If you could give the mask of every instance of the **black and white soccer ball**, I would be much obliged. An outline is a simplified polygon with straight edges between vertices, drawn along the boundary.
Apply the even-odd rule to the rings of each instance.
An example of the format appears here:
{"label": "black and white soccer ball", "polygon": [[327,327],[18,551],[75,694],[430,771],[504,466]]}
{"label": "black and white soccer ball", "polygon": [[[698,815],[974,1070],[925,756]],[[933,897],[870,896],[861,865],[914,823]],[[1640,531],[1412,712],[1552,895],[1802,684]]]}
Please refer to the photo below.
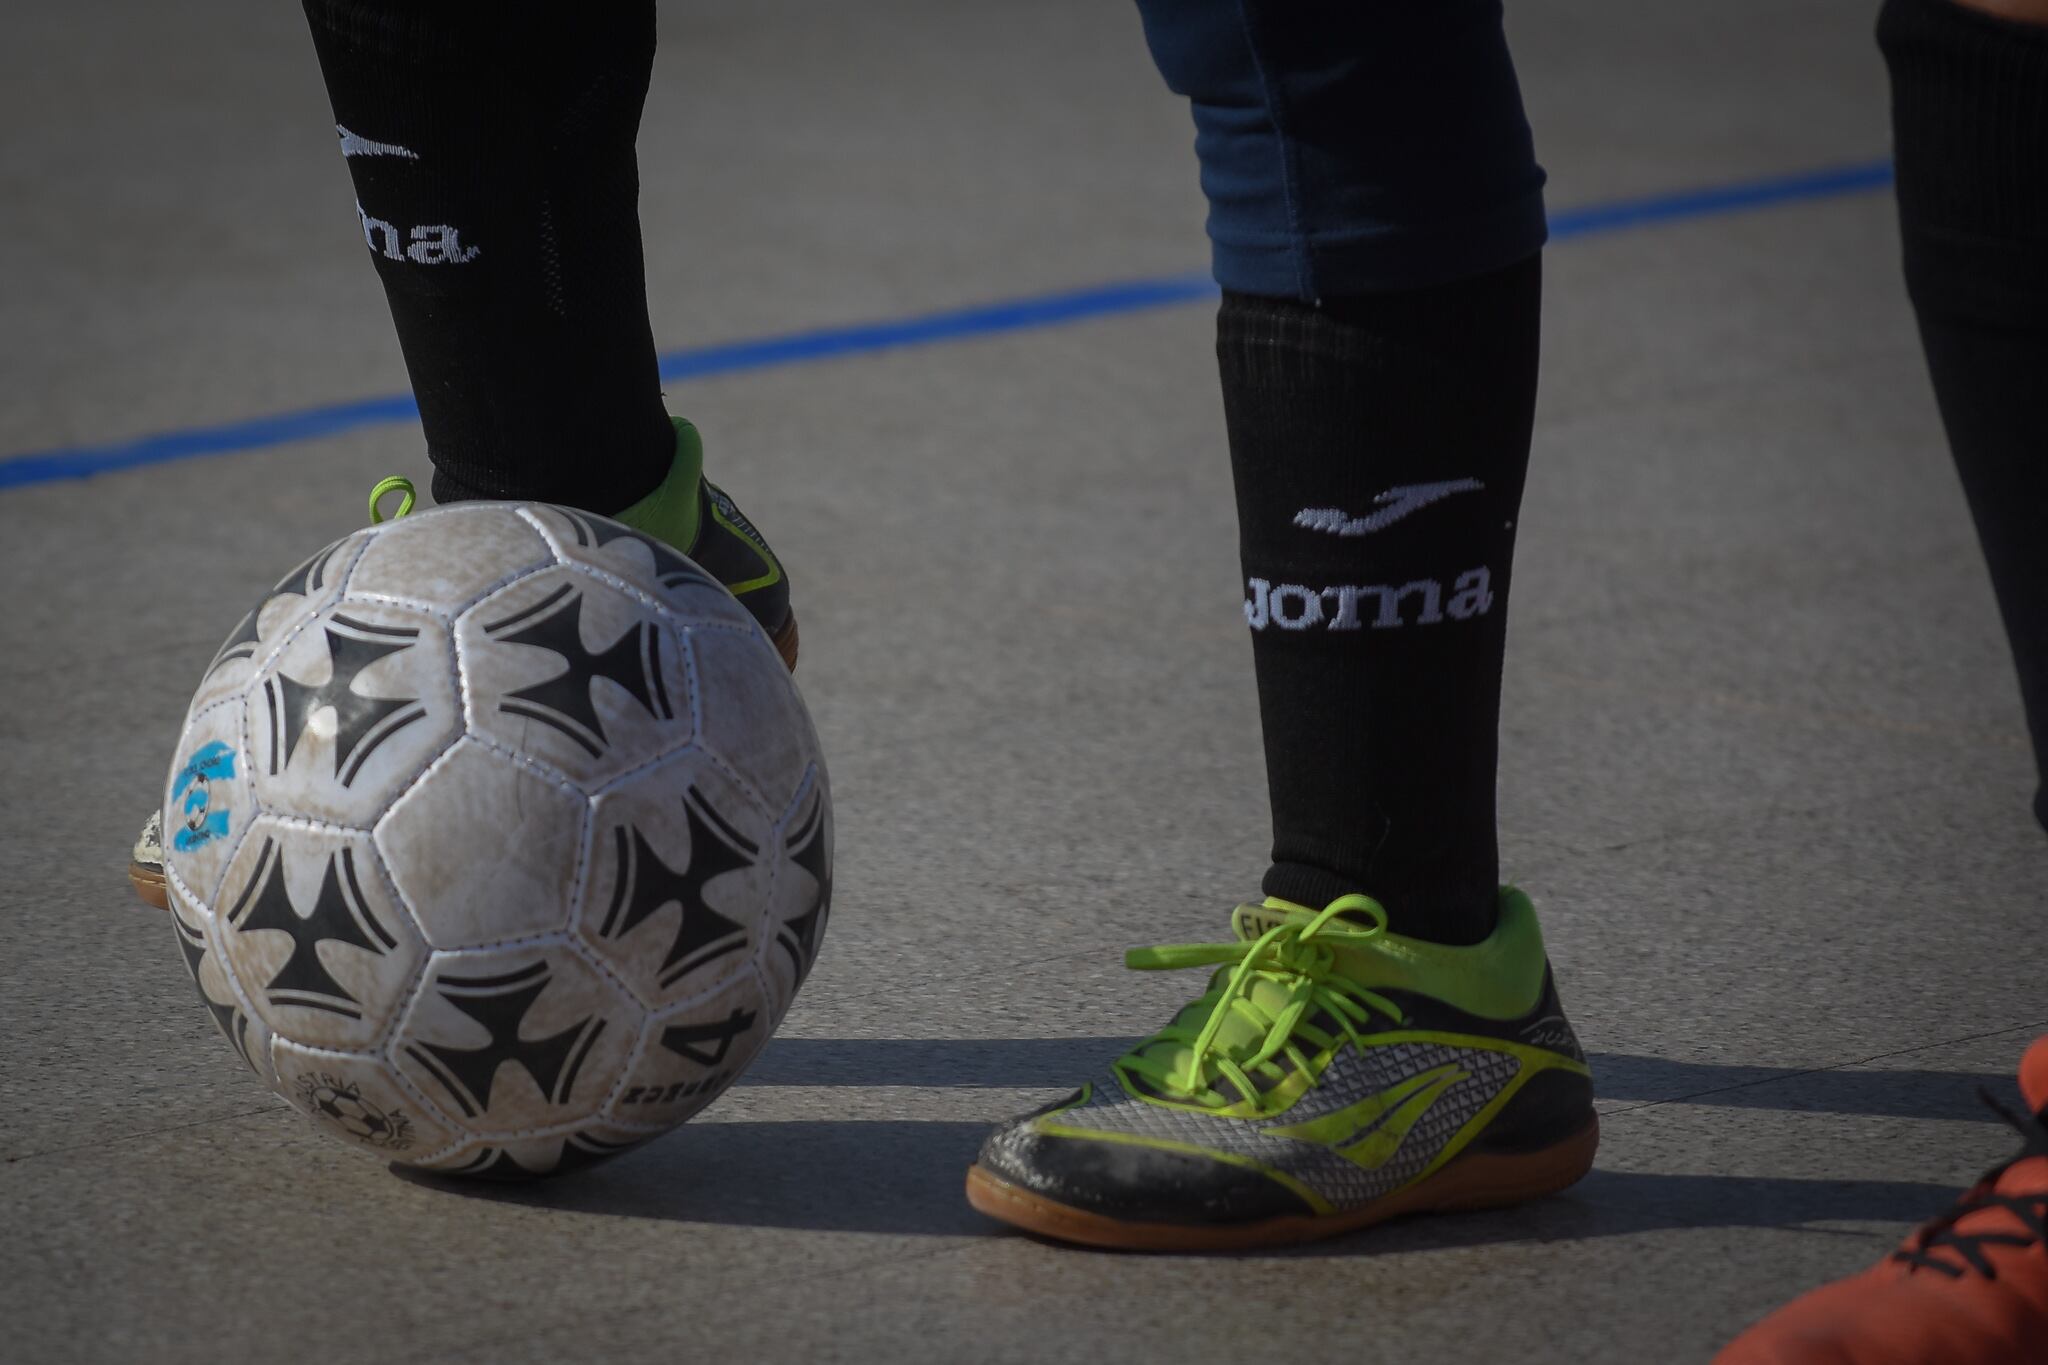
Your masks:
{"label": "black and white soccer ball", "polygon": [[436,1171],[515,1178],[570,1169],[623,1151],[692,1117],[740,1075],[780,1022],[816,955],[830,909],[832,824],[825,767],[808,713],[773,644],[726,590],[670,547],[602,517],[544,504],[476,503],[443,508],[361,530],[314,554],[252,609],[209,666],[184,722],[166,791],[166,878],[178,940],[209,1012],[250,1069],[325,1131],[384,1157]]}

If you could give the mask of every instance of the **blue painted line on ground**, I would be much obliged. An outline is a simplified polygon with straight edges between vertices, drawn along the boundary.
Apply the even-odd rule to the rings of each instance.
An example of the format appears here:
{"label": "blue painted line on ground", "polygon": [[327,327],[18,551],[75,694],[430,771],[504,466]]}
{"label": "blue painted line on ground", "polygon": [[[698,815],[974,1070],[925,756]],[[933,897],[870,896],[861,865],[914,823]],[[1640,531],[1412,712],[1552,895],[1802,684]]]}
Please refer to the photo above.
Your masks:
{"label": "blue painted line on ground", "polygon": [[1884,160],[1831,167],[1795,174],[1586,206],[1554,214],[1549,222],[1553,241],[1681,220],[1705,217],[1793,202],[1871,191],[1891,185],[1894,174],[1890,160]]}
{"label": "blue painted line on ground", "polygon": [[[904,319],[840,326],[673,351],[659,357],[661,378],[672,382],[1031,330],[1214,298],[1217,289],[1206,274],[1176,274],[942,311]],[[174,461],[253,450],[418,419],[411,395],[392,395],[311,407],[284,413],[109,442],[61,447],[0,458],[0,490],[128,470]],[[1893,179],[1889,161],[1876,161],[1586,206],[1554,213],[1550,221],[1551,240],[1556,241],[1883,188]]]}

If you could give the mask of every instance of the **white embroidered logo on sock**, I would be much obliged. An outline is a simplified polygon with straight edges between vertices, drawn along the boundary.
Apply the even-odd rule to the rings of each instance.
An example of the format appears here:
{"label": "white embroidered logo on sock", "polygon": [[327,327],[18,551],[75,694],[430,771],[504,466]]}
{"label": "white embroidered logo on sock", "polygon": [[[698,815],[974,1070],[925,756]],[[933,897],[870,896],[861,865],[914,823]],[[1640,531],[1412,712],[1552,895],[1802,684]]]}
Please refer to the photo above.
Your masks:
{"label": "white embroidered logo on sock", "polygon": [[408,259],[422,265],[467,263],[480,255],[480,247],[462,244],[456,227],[445,224],[420,225],[412,227],[403,239],[398,225],[369,215],[357,201],[356,206],[366,245],[393,261]]}
{"label": "white embroidered logo on sock", "polygon": [[[357,200],[355,206],[367,247],[393,261],[408,260],[423,265],[467,263],[480,255],[480,247],[462,244],[457,227],[446,224],[417,225],[402,233],[397,224],[370,215]],[[418,154],[403,146],[366,139],[337,124],[344,158],[389,156],[418,161]]]}
{"label": "white embroidered logo on sock", "polygon": [[[1429,578],[1398,585],[1343,585],[1315,588],[1252,577],[1247,580],[1248,597],[1243,605],[1247,624],[1257,632],[1271,627],[1289,631],[1305,631],[1319,626],[1332,631],[1399,628],[1411,624],[1420,626],[1440,623],[1447,619],[1464,620],[1487,614],[1494,602],[1489,570],[1484,565],[1458,575],[1447,593],[1443,583]],[[1412,619],[1404,614],[1404,607],[1411,599],[1416,605]],[[1370,619],[1361,614],[1361,606],[1371,608]]]}
{"label": "white embroidered logo on sock", "polygon": [[1378,510],[1354,519],[1338,508],[1304,508],[1295,515],[1293,524],[1298,527],[1348,537],[1372,534],[1424,507],[1461,492],[1482,490],[1484,485],[1477,480],[1466,479],[1392,487],[1374,498],[1374,505]]}
{"label": "white embroidered logo on sock", "polygon": [[361,137],[337,123],[336,130],[339,135],[342,154],[345,158],[361,156],[366,157],[387,156],[411,160],[420,160],[417,153],[400,145],[376,141]]}

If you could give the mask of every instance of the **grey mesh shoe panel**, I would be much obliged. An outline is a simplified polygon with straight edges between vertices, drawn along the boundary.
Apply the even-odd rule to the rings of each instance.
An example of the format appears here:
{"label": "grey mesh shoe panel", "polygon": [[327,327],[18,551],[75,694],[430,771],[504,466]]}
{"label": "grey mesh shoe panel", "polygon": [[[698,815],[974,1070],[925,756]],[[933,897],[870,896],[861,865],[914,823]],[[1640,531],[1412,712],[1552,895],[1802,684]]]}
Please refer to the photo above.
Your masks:
{"label": "grey mesh shoe panel", "polygon": [[[1296,1179],[1341,1211],[1369,1202],[1415,1179],[1457,1133],[1515,1078],[1522,1064],[1512,1055],[1485,1049],[1418,1043],[1397,1043],[1340,1051],[1316,1086],[1284,1113],[1260,1120],[1224,1118],[1146,1102],[1130,1096],[1113,1074],[1097,1083],[1086,1103],[1017,1125],[997,1139],[1018,1138],[1039,1121],[1067,1128],[1161,1139],[1247,1158]],[[1469,1075],[1445,1089],[1384,1165],[1368,1170],[1317,1143],[1275,1134],[1272,1130],[1308,1123],[1445,1065],[1458,1065]]]}

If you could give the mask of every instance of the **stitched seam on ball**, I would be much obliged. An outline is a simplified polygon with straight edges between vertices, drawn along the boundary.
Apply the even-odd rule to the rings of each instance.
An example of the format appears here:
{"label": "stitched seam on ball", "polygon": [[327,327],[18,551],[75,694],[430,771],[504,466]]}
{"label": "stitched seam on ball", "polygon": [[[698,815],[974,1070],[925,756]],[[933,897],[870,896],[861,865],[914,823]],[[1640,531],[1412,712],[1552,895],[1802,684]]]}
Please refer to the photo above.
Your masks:
{"label": "stitched seam on ball", "polygon": [[298,1051],[319,1053],[359,1060],[382,1061],[381,1049],[377,1047],[348,1047],[309,1041],[277,1034],[273,1031],[273,1035],[277,1040]]}
{"label": "stitched seam on ball", "polygon": [[[367,832],[374,846],[376,830],[399,804],[434,771],[465,738],[473,738],[467,727],[466,699],[462,686],[459,658],[460,646],[454,631],[449,629],[444,636],[450,648],[447,657],[451,686],[456,704],[452,715],[456,723],[439,748],[426,756],[416,772],[385,798],[382,810]],[[400,894],[397,901],[421,932],[421,939],[425,940],[424,927],[419,926],[410,906]]]}
{"label": "stitched seam on ball", "polygon": [[[365,536],[338,580],[334,598],[310,611],[303,611],[302,619],[285,634],[259,664],[254,665],[249,678],[241,689],[245,697],[257,690],[264,674],[273,670],[276,661],[291,644],[313,624],[327,619],[332,610],[346,599],[346,582],[369,542]],[[255,765],[252,763],[251,790],[255,795]],[[386,807],[398,798],[393,795],[386,803]],[[247,708],[245,704],[245,725],[247,721]],[[253,748],[246,751],[254,756]]]}
{"label": "stitched seam on ball", "polygon": [[[748,1062],[749,1068],[771,1041],[793,1004],[796,990],[794,986],[786,999],[782,994],[772,976],[759,962],[752,964],[755,980],[756,996],[769,1013],[768,1025],[759,1048]],[[726,1089],[731,1088],[744,1072],[744,1068],[734,1074]]]}
{"label": "stitched seam on ball", "polygon": [[687,630],[679,629],[674,633],[684,661],[686,684],[688,688],[691,711],[691,733],[699,743],[704,735],[704,718],[702,672],[698,661],[696,648]]}
{"label": "stitched seam on ball", "polygon": [[[565,1136],[580,1130],[589,1120],[585,1118],[525,1129],[484,1129],[469,1123],[455,1123],[457,1129],[485,1145],[561,1134]],[[436,949],[433,958],[453,958],[466,954],[510,948],[549,946],[549,941],[566,948],[579,957],[584,957],[570,937],[558,930],[544,935],[531,936],[527,941],[511,940],[492,944],[468,945],[455,949]],[[433,974],[434,961],[430,958],[427,971],[422,973],[421,992]],[[394,1062],[389,1069],[402,1074],[402,1070]],[[412,1007],[409,1001],[407,1015],[411,1015]],[[415,1034],[413,1040],[425,1047]]]}
{"label": "stitched seam on ball", "polygon": [[[626,1001],[637,1010],[639,1017],[635,1022],[636,1035],[636,1048],[640,1036],[644,1036],[647,1030],[649,1012],[623,979],[582,942],[578,936],[572,933],[565,936],[565,944],[572,954],[580,958],[625,996]],[[596,1117],[602,1118],[623,1088],[632,1057],[630,1052],[596,1108]]]}
{"label": "stitched seam on ball", "polygon": [[317,816],[289,815],[279,812],[266,812],[262,819],[274,825],[303,832],[341,836],[369,838],[373,835],[374,827],[366,828],[323,819]]}
{"label": "stitched seam on ball", "polygon": [[[394,1078],[401,1087],[411,1094],[456,1137],[455,1147],[469,1140],[469,1131],[459,1120],[433,1101],[423,1088],[414,1083],[398,1064],[395,1055],[396,1044],[400,1035],[400,1026],[408,1015],[412,998],[409,994],[405,1007],[395,1014],[396,1021],[379,1050],[380,1061],[386,1074]],[[434,954],[428,952],[415,974],[414,993],[424,983]]]}
{"label": "stitched seam on ball", "polygon": [[446,627],[453,628],[454,613],[427,600],[407,597],[398,594],[359,590],[345,593],[337,599],[335,605],[354,604],[385,607],[414,612],[431,617]]}
{"label": "stitched seam on ball", "polygon": [[571,776],[556,769],[545,762],[511,748],[486,732],[473,730],[465,736],[474,743],[519,765],[553,786],[587,802],[590,794],[575,782]]}
{"label": "stitched seam on ball", "polygon": [[[750,965],[751,952],[734,960],[729,953],[717,961],[733,960],[736,968],[728,970],[691,994],[650,1007],[649,1012],[650,1018],[657,1016],[665,1018],[678,1013],[685,1013],[712,999],[731,988],[734,982],[740,979]],[[687,973],[684,979],[696,973]]]}
{"label": "stitched seam on ball", "polygon": [[[398,1049],[434,971],[436,960],[445,952],[426,942],[426,951],[409,988],[397,1003],[394,1024],[380,1049],[387,1071],[402,1077],[406,1074],[398,1059]],[[468,1129],[436,1105],[435,1112],[442,1115],[454,1132],[469,1133]],[[423,1089],[413,1085],[408,1078],[407,1084],[424,1095]],[[409,918],[413,915],[410,906],[404,906]]]}
{"label": "stitched seam on ball", "polygon": [[524,579],[544,572],[561,564],[559,557],[554,554],[552,547],[543,542],[543,548],[549,552],[546,561],[523,567],[503,576],[450,610],[451,620],[456,620],[465,615],[495,594],[512,586]]}
{"label": "stitched seam on ball", "polygon": [[[722,1088],[694,1096],[702,1102],[693,1107],[670,1112],[674,1116],[651,1126],[653,1134],[669,1131],[694,1117],[732,1086],[764,1048],[786,1013],[787,1001],[777,1008],[778,996],[757,962],[747,961],[742,972],[719,981],[694,996],[648,1012],[640,1039],[621,1071],[619,1086],[623,1088],[647,1053],[658,1044],[653,1041],[657,1029],[723,995],[735,993],[733,987],[751,976],[753,1002],[769,1016],[762,1041]],[[616,1098],[616,1093],[606,1101],[606,1121],[630,1127],[638,1127],[608,1111]]]}
{"label": "stitched seam on ball", "polygon": [[[397,995],[398,1008],[392,1010],[389,1018],[379,1032],[377,1045],[380,1050],[386,1048],[396,1036],[404,1014],[403,1005],[410,999],[435,950],[426,942],[424,934],[392,875],[382,852],[377,846],[373,831],[364,831],[362,848],[391,902],[392,908],[403,921],[417,955],[409,980]],[[396,1071],[387,1061],[387,1070]]]}
{"label": "stitched seam on ball", "polygon": [[815,789],[819,789],[820,801],[824,801],[822,764],[814,760],[807,764],[790,801],[777,822],[778,831],[785,830],[795,819],[801,810],[808,795]]}
{"label": "stitched seam on ball", "polygon": [[[296,610],[301,616],[300,621],[290,629],[264,655],[250,655],[250,675],[241,688],[246,693],[292,641],[345,595],[346,581],[369,543],[366,537],[360,542],[335,580],[332,600],[316,605],[313,593],[305,594]],[[260,613],[263,603],[259,603],[257,625],[260,630]],[[336,545],[350,538],[343,537]]]}
{"label": "stitched seam on ball", "polygon": [[438,749],[426,756],[419,770],[389,795],[383,804],[383,810],[368,832],[373,836],[377,825],[381,825],[396,805],[414,790],[437,765],[441,763],[454,748],[466,738],[474,738],[458,730],[449,736]]}
{"label": "stitched seam on ball", "polygon": [[[582,560],[564,556],[561,561],[562,568],[593,578],[637,599],[666,618],[676,629],[713,628],[745,633],[748,629],[737,622],[701,621],[672,602],[604,567]],[[722,595],[721,605],[729,605],[733,611],[746,616],[746,609],[721,586],[717,589]],[[753,632],[766,639],[765,632],[748,616]]]}
{"label": "stitched seam on ball", "polygon": [[[223,916],[214,916],[208,928],[208,947],[239,1008],[251,1022],[261,1028],[265,1037],[264,1050],[269,1072],[274,1077],[278,1075],[274,1048],[275,1032],[261,1014],[256,1011],[251,998],[238,978],[221,938]],[[202,984],[199,988],[202,997],[206,994]],[[241,1049],[235,1048],[237,1055],[243,1056]],[[223,1039],[232,1047],[232,1040]]]}
{"label": "stitched seam on ball", "polygon": [[752,783],[713,750],[697,745],[710,764],[726,776],[754,804],[756,812],[773,820],[770,814],[776,806],[754,787]]}
{"label": "stitched seam on ball", "polygon": [[605,781],[601,784],[587,789],[587,794],[593,802],[615,794],[617,790],[656,768],[675,762],[695,752],[702,750],[702,746],[696,738],[687,738],[677,743],[673,748],[665,750]]}
{"label": "stitched seam on ball", "polygon": [[400,1164],[425,1170],[433,1168],[433,1164],[446,1160],[449,1155],[463,1149],[473,1140],[464,1132],[458,1130],[453,1141],[428,1153],[417,1156],[408,1156]]}
{"label": "stitched seam on ball", "polygon": [[527,522],[542,537],[558,563],[567,563],[564,547],[559,538],[547,525],[542,517],[535,510],[536,504],[520,503],[513,508],[514,515]]}
{"label": "stitched seam on ball", "polygon": [[[298,1047],[324,1049],[351,1055],[373,1055],[381,1046],[380,1039],[388,1035],[395,1025],[385,1024],[372,1037],[373,1041],[360,1048],[350,1048],[324,1043],[313,1043],[297,1038],[285,1038],[253,1005],[254,995],[241,980],[223,939],[216,947],[216,953],[221,967],[245,1012],[274,1039],[282,1039]],[[259,821],[251,821],[251,832],[259,822],[277,827],[293,822],[295,817],[265,816]],[[213,916],[223,935],[231,927],[238,936],[242,931],[228,922],[226,915],[217,915]],[[351,837],[360,837],[364,832],[345,828],[339,831]],[[275,1054],[273,1049],[270,1054],[272,1074],[276,1075]],[[282,860],[284,853],[283,841],[278,841],[278,858]],[[225,887],[225,869],[222,882]],[[227,867],[232,868],[232,859]]]}
{"label": "stitched seam on ball", "polygon": [[593,859],[596,817],[595,802],[591,796],[579,788],[578,793],[582,800],[576,866],[572,873],[564,931],[572,943],[583,942],[580,929],[589,872]]}
{"label": "stitched seam on ball", "polygon": [[[475,592],[471,596],[452,606],[442,606],[398,595],[365,591],[353,595],[363,600],[386,600],[399,605],[416,606],[444,620],[452,627],[460,616],[492,594],[531,574],[542,571],[561,562],[557,548],[533,518],[526,516],[524,505],[508,509],[516,519],[526,522],[539,538],[546,557],[544,561],[519,568]],[[408,525],[430,519],[476,513],[476,505],[459,505],[431,508],[407,520]],[[372,531],[372,536],[381,533],[381,527]],[[399,525],[395,519],[384,526]]]}
{"label": "stitched seam on ball", "polygon": [[675,616],[675,612],[657,596],[613,571],[582,560],[564,557],[560,563],[564,569],[599,581],[638,600],[640,604],[667,616]]}
{"label": "stitched seam on ball", "polygon": [[[775,825],[774,844],[777,854],[771,879],[770,898],[771,913],[776,915],[776,932],[767,937],[776,938],[789,921],[781,918],[775,909],[774,890],[785,866],[795,867],[793,854],[788,845],[788,831],[802,809],[807,796],[815,789],[820,806],[815,817],[820,826],[819,837],[823,835],[822,827],[830,815],[824,804],[826,799],[821,783],[822,771],[817,761],[807,764],[790,805]],[[822,936],[815,942],[810,968],[814,968],[823,946]],[[793,974],[793,980],[807,969],[799,960],[799,966]],[[824,888],[821,883],[819,890],[822,898]]]}
{"label": "stitched seam on ball", "polygon": [[568,935],[565,929],[557,928],[531,932],[499,939],[474,942],[464,942],[452,947],[443,947],[429,943],[430,955],[435,956],[544,947],[551,941],[567,941]]}
{"label": "stitched seam on ball", "polygon": [[[375,526],[348,533],[358,539],[353,553],[335,581],[335,591],[337,598],[346,594],[349,581],[361,559],[372,541],[379,533]],[[350,537],[342,537],[344,541]]]}
{"label": "stitched seam on ball", "polygon": [[[646,1008],[643,1003],[638,1033],[631,1048],[622,1062],[617,1080],[598,1110],[596,1117],[604,1122],[623,1123],[613,1110],[620,1093],[629,1078],[634,1074],[651,1046],[655,1030],[661,1023],[654,1010]],[[640,997],[633,995],[633,999],[638,1002]]]}
{"label": "stitched seam on ball", "polygon": [[578,1119],[534,1128],[477,1130],[475,1136],[487,1145],[501,1145],[506,1143],[556,1137],[568,1138],[583,1129],[588,1120]]}

